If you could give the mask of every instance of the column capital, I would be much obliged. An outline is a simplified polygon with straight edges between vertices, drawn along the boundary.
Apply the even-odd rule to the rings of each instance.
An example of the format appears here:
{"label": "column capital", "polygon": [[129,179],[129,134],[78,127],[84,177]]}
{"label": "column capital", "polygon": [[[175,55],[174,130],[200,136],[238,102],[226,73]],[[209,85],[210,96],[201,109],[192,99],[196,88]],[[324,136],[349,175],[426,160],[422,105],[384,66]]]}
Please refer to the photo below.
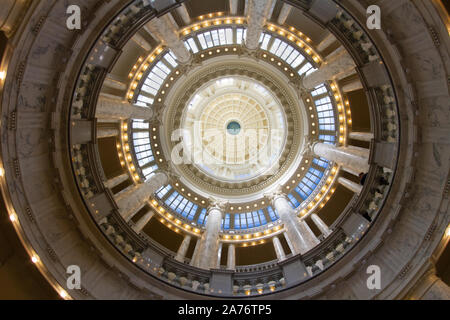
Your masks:
{"label": "column capital", "polygon": [[158,125],[162,125],[163,123],[163,114],[166,107],[165,104],[159,103],[154,103],[151,108],[153,112],[152,117],[148,119],[148,123],[152,124],[153,126]]}
{"label": "column capital", "polygon": [[302,152],[302,155],[303,157],[311,155],[311,156],[314,155],[314,146],[321,141],[316,139],[308,135],[304,138],[305,140],[305,146]]}
{"label": "column capital", "polygon": [[271,202],[272,206],[274,206],[274,202],[278,199],[281,198],[287,198],[286,194],[283,192],[282,187],[280,184],[275,190],[269,193],[264,194],[265,197]]}
{"label": "column capital", "polygon": [[164,163],[159,165],[159,167],[157,171],[166,175],[168,180],[172,180],[172,181],[181,179],[180,178],[180,176],[176,171],[172,162],[173,161],[168,160],[168,161]]}
{"label": "column capital", "polygon": [[208,210],[207,208],[208,213],[208,215],[210,211],[214,209],[218,210],[223,214],[225,209],[228,204],[228,201],[211,197],[211,198],[208,199]]}

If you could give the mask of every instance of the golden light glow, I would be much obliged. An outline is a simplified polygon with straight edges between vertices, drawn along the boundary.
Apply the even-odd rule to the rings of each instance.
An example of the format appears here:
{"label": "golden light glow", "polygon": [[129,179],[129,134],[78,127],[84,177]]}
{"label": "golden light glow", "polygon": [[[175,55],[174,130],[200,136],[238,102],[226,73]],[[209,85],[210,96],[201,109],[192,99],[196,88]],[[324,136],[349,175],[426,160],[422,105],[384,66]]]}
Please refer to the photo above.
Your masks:
{"label": "golden light glow", "polygon": [[64,290],[62,288],[59,292],[60,297],[64,299],[66,299],[68,296],[67,292]]}

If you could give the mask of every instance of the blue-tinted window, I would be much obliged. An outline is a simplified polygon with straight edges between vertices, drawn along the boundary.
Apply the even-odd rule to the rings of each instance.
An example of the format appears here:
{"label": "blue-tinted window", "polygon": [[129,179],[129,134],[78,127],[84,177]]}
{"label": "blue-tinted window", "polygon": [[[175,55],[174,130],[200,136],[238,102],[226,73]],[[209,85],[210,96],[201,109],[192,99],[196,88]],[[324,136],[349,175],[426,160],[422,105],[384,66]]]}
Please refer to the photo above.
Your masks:
{"label": "blue-tinted window", "polygon": [[298,207],[300,204],[298,200],[291,194],[286,195],[288,196],[289,201],[291,205],[294,209]]}

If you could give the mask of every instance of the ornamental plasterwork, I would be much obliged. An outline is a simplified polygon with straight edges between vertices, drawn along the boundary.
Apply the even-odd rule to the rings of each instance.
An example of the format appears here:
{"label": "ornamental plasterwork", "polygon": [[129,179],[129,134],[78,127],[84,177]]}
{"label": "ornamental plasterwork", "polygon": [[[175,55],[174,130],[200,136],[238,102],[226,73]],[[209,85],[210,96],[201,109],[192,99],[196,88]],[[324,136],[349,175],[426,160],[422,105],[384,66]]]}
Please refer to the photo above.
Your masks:
{"label": "ornamental plasterwork", "polygon": [[[166,101],[168,108],[165,113],[165,124],[169,124],[165,129],[166,134],[165,138],[170,137],[172,131],[180,126],[180,121],[183,110],[189,100],[198,88],[209,81],[221,77],[232,75],[237,75],[251,78],[263,84],[278,98],[282,105],[288,122],[288,140],[286,144],[290,147],[285,149],[281,157],[280,169],[274,175],[266,177],[259,177],[251,181],[243,183],[226,183],[214,181],[208,182],[205,178],[198,170],[194,170],[193,166],[183,164],[176,167],[183,176],[199,187],[208,192],[226,195],[239,195],[261,191],[269,186],[283,176],[286,171],[290,168],[300,149],[303,139],[293,139],[293,137],[298,137],[303,135],[301,108],[303,107],[299,100],[294,96],[278,81],[274,81],[274,76],[263,70],[262,66],[251,65],[241,60],[234,62],[228,61],[222,64],[213,66],[205,67],[205,70],[201,70],[192,77],[184,80],[185,85],[178,88],[177,91],[171,101]],[[167,140],[170,151],[175,144]]]}

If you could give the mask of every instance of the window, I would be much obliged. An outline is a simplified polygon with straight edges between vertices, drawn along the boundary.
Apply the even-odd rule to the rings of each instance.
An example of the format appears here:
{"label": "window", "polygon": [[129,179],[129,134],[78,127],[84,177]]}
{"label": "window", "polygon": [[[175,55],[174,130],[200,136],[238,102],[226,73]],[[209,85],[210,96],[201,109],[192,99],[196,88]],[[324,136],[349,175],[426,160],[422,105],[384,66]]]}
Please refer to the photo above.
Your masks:
{"label": "window", "polygon": [[308,75],[314,71],[317,70],[311,65],[312,64],[308,62],[303,66],[302,66],[298,72],[298,73],[300,76],[304,75]]}
{"label": "window", "polygon": [[172,187],[170,184],[160,188],[156,193],[157,197],[160,199],[162,199],[167,193],[169,191],[173,188]]}
{"label": "window", "polygon": [[193,38],[189,38],[184,42],[186,47],[186,48],[194,53],[194,54],[198,52],[199,50],[195,41]]}
{"label": "window", "polygon": [[312,90],[311,94],[313,97],[319,95],[323,94],[327,92],[327,90],[324,84],[322,84],[320,85],[315,87],[313,91]]}
{"label": "window", "polygon": [[144,122],[144,120],[138,119],[132,121],[132,128],[135,129],[149,129],[149,124],[148,122]]}
{"label": "window", "polygon": [[[154,162],[155,158],[152,152],[151,145],[150,135],[148,131],[136,131],[132,133],[133,145],[135,153],[136,159],[138,161],[138,165],[142,168],[145,166],[143,173],[146,179],[150,178],[154,173],[153,173],[158,167]],[[147,129],[149,128],[149,124],[144,122],[141,120],[132,120],[132,128]]]}
{"label": "window", "polygon": [[318,114],[319,128],[321,130],[334,131],[335,129],[335,121],[333,108],[330,97],[326,95],[326,97],[316,100],[315,101],[316,109]]}
{"label": "window", "polygon": [[143,173],[146,179],[146,180],[152,177],[155,173],[154,173],[158,168],[158,166],[156,165],[152,165],[154,166],[147,167],[142,170]]}
{"label": "window", "polygon": [[300,203],[292,194],[288,194],[287,196],[290,204],[294,210],[295,209],[300,205]]}
{"label": "window", "polygon": [[261,49],[266,50],[267,50],[268,44],[272,36],[268,34],[263,33],[262,36],[263,36],[261,44]]}
{"label": "window", "polygon": [[[164,57],[165,60],[174,68],[178,66],[178,63],[176,62],[176,58],[172,51],[169,51]],[[169,68],[169,72],[170,74],[170,70]]]}
{"label": "window", "polygon": [[327,168],[329,163],[327,162],[329,161],[323,158],[314,158],[313,161],[313,163],[323,168]]}
{"label": "window", "polygon": [[[164,54],[163,59],[159,61],[153,66],[144,82],[141,87],[139,96],[138,96],[136,105],[146,107],[154,103],[154,98],[157,94],[165,80],[172,71],[172,70],[178,66],[177,58],[172,51],[168,51],[168,52]],[[188,48],[188,45],[185,41],[185,44]]]}
{"label": "window", "polygon": [[224,219],[222,221],[222,228],[225,230],[230,229],[230,214],[228,213],[226,213]]}
{"label": "window", "polygon": [[317,186],[321,179],[323,175],[323,172],[311,167],[310,167],[304,178],[303,178],[299,184],[295,189],[295,192],[300,196],[302,200],[306,200],[308,197],[313,191]]}
{"label": "window", "polygon": [[200,213],[199,217],[197,221],[198,224],[203,226],[204,224],[205,226],[206,220],[206,211],[208,211],[204,208],[203,208]]}
{"label": "window", "polygon": [[319,135],[319,140],[323,140],[325,142],[323,143],[331,144],[335,144],[336,137],[332,135]]}
{"label": "window", "polygon": [[268,206],[267,209],[269,216],[271,220],[271,221],[275,221],[279,219],[278,213],[270,206]]}

